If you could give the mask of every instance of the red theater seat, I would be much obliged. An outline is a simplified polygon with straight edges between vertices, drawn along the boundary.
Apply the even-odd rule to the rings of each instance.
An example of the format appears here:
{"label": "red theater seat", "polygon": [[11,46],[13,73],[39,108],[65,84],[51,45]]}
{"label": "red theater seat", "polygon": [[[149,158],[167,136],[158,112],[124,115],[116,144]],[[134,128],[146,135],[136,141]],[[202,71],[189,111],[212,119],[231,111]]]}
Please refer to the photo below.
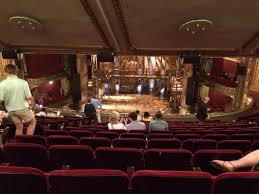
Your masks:
{"label": "red theater seat", "polygon": [[230,173],[225,173],[218,176],[215,180],[214,190],[214,194],[258,194],[259,186],[259,172],[228,172]]}
{"label": "red theater seat", "polygon": [[241,152],[245,152],[249,150],[251,145],[251,141],[247,140],[223,140],[218,143],[218,149],[237,149],[243,151]]}
{"label": "red theater seat", "polygon": [[142,158],[143,160],[143,154],[140,150],[133,148],[104,148],[100,147],[102,148],[97,148],[95,153],[96,157],[96,166],[97,168],[108,169],[116,169],[126,171],[128,167],[132,167],[133,166],[135,170],[139,170],[139,169],[143,168],[143,163]]}
{"label": "red theater seat", "polygon": [[167,138],[172,138],[175,136],[173,134],[167,133],[157,133],[153,134],[149,134],[148,136],[148,139],[159,138],[164,138],[169,139]]}
{"label": "red theater seat", "polygon": [[152,139],[148,140],[148,148],[152,148],[167,149],[179,149],[181,146],[181,141],[177,139],[171,138],[173,139],[161,139],[157,138],[159,139]]}
{"label": "red theater seat", "polygon": [[45,137],[36,135],[17,135],[19,136],[15,136],[15,141],[18,143],[33,143],[42,145],[46,146],[47,142]]}
{"label": "red theater seat", "polygon": [[254,138],[254,134],[234,134],[230,136],[230,139],[233,140],[253,140]]}
{"label": "red theater seat", "polygon": [[118,170],[58,170],[50,173],[48,178],[50,183],[51,189],[51,194],[88,194],[86,193],[95,194],[105,194],[103,193],[112,194],[127,194],[128,190],[128,176],[124,173]]}
{"label": "red theater seat", "polygon": [[174,136],[176,137],[175,138],[179,139],[179,140],[183,141],[187,139],[199,139],[202,137],[200,135],[196,134],[178,134]]}
{"label": "red theater seat", "polygon": [[96,132],[95,135],[95,137],[103,137],[108,138],[112,140],[116,138],[119,138],[119,133],[113,132]]}
{"label": "red theater seat", "polygon": [[145,165],[145,169],[152,170],[180,170],[184,171],[192,170],[191,160],[192,158],[192,154],[190,151],[182,149],[149,149],[144,152]]}
{"label": "red theater seat", "polygon": [[139,133],[124,133],[119,136],[122,138],[138,138],[146,140],[147,136],[145,134]]}
{"label": "red theater seat", "polygon": [[139,171],[133,174],[132,180],[132,184],[133,194],[211,194],[212,186],[212,180],[210,175],[206,173],[202,172],[198,172],[168,171],[157,171],[145,170],[143,171]]}
{"label": "red theater seat", "polygon": [[70,136],[56,135],[52,135],[47,137],[47,141],[49,145],[77,145],[78,143],[78,142],[77,138]]}
{"label": "red theater seat", "polygon": [[148,134],[148,131],[146,130],[129,130],[129,133],[141,133]]}
{"label": "red theater seat", "polygon": [[206,139],[210,139],[218,141],[227,140],[229,136],[225,134],[206,134],[208,135],[204,135],[203,138]]}
{"label": "red theater seat", "polygon": [[236,134],[236,130],[219,130],[218,133],[223,134],[229,135]]}
{"label": "red theater seat", "polygon": [[79,140],[81,145],[84,145],[89,146],[93,149],[95,150],[96,148],[101,147],[111,147],[111,140],[107,138],[101,137],[82,137],[84,138],[80,138],[80,140]]}
{"label": "red theater seat", "polygon": [[18,166],[31,167],[38,168],[44,170],[48,167],[48,153],[46,147],[38,144],[26,143],[6,143],[3,148],[4,158],[6,162],[10,163],[11,166]]}
{"label": "red theater seat", "polygon": [[220,171],[211,166],[210,162],[213,160],[225,160],[229,161],[230,160],[234,160],[238,159],[242,156],[242,152],[240,150],[226,149],[216,149],[214,150],[200,150],[194,153],[193,161],[193,165],[194,167],[198,167],[203,171],[211,173],[213,175],[217,175],[221,173],[223,172],[221,171]]}
{"label": "red theater seat", "polygon": [[3,194],[34,194],[48,194],[48,191],[47,180],[43,172],[37,169],[26,167],[12,167],[8,166],[10,167],[0,167],[0,182],[1,184],[0,189],[0,193]]}
{"label": "red theater seat", "polygon": [[127,130],[123,129],[111,129],[107,131],[112,132],[114,132],[119,134],[126,133],[127,133]]}
{"label": "red theater seat", "polygon": [[53,145],[49,147],[50,158],[50,162],[52,169],[62,169],[63,165],[68,165],[70,169],[81,169],[92,168],[93,166],[93,159],[94,161],[93,151],[90,147],[81,145]]}
{"label": "red theater seat", "polygon": [[56,135],[67,135],[67,132],[64,130],[45,130],[44,132],[45,136]]}
{"label": "red theater seat", "polygon": [[193,133],[192,130],[174,130],[170,132],[175,135],[180,134],[192,134]]}
{"label": "red theater seat", "polygon": [[144,149],[146,144],[146,141],[142,139],[138,138],[117,138],[112,141],[113,148],[114,147],[127,148],[131,148]]}
{"label": "red theater seat", "polygon": [[93,137],[94,133],[93,135],[93,132],[84,130],[72,130],[69,132],[70,136],[71,136],[75,137],[79,139],[82,137]]}
{"label": "red theater seat", "polygon": [[217,143],[215,140],[203,139],[187,139],[182,142],[182,148],[184,149],[191,150],[189,151],[193,152],[203,149],[216,149]]}

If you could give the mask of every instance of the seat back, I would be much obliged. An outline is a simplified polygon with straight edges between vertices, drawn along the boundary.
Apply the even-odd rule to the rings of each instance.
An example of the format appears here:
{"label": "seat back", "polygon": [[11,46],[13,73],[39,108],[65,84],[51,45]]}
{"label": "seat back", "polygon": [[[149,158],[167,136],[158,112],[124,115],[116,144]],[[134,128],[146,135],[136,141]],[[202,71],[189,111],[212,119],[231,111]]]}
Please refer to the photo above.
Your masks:
{"label": "seat back", "polygon": [[187,139],[200,139],[201,136],[198,134],[176,134],[175,137],[176,138],[182,141],[186,140]]}
{"label": "seat back", "polygon": [[258,194],[259,186],[259,172],[228,172],[230,173],[225,173],[221,175],[220,175],[215,179],[214,194],[245,194],[243,193],[252,194]]}
{"label": "seat back", "polygon": [[184,149],[191,150],[189,151],[193,152],[203,149],[216,149],[217,143],[215,140],[201,139],[187,139],[182,142],[182,148]]}
{"label": "seat back", "polygon": [[4,158],[6,162],[10,163],[11,166],[16,166],[31,167],[38,168],[42,170],[46,170],[48,167],[48,153],[46,147],[43,146],[38,144],[26,143],[8,143],[4,145],[3,150]]}
{"label": "seat back", "polygon": [[56,135],[67,135],[67,131],[63,130],[55,130],[48,129],[44,130],[44,132],[45,136]]}
{"label": "seat back", "polygon": [[84,130],[72,130],[69,132],[70,136],[71,136],[75,137],[79,139],[82,137],[93,137],[94,133],[93,135],[93,132]]}
{"label": "seat back", "polygon": [[96,161],[96,166],[97,168],[110,169],[116,169],[126,171],[128,167],[132,167],[133,166],[136,170],[139,169],[143,168],[143,154],[140,150],[133,148],[111,148],[99,147],[101,148],[97,148],[95,152],[96,158],[95,163]]}
{"label": "seat back", "polygon": [[192,154],[190,151],[182,149],[149,149],[144,152],[145,165],[145,169],[152,170],[180,170],[185,171],[192,170],[191,160],[192,158]]}
{"label": "seat back", "polygon": [[124,133],[119,136],[122,138],[138,138],[146,140],[147,136],[145,134],[141,133]]}
{"label": "seat back", "polygon": [[111,147],[111,140],[107,138],[101,137],[82,137],[84,138],[80,138],[80,145],[84,145],[89,146],[93,149],[95,150],[96,148],[101,147]]}
{"label": "seat back", "polygon": [[251,145],[251,141],[247,140],[223,140],[218,143],[218,149],[237,149],[243,151],[241,152],[245,152],[249,150]]}
{"label": "seat back", "polygon": [[171,138],[175,137],[174,136],[173,134],[167,133],[153,133],[148,135],[148,139],[159,138],[168,138],[166,139]]}
{"label": "seat back", "polygon": [[47,142],[45,137],[37,135],[17,135],[19,136],[15,136],[15,141],[18,143],[32,143],[39,144],[45,146],[46,146]]}
{"label": "seat back", "polygon": [[181,141],[177,139],[151,139],[149,140],[148,141],[148,148],[153,148],[170,149],[179,149],[181,146]]}
{"label": "seat back", "polygon": [[43,172],[37,169],[26,167],[16,167],[6,166],[4,167],[0,167],[0,183],[1,181],[0,192],[1,194],[5,193],[12,194],[29,194],[27,193],[36,194],[48,194],[47,180]]}
{"label": "seat back", "polygon": [[51,194],[84,194],[88,193],[97,194],[111,193],[112,194],[127,194],[128,188],[128,178],[126,174],[120,171],[116,170],[58,170],[50,173],[48,178],[50,183],[51,189]]}
{"label": "seat back", "polygon": [[102,132],[97,132],[95,133],[95,137],[105,137],[112,140],[116,138],[119,138],[119,133],[115,132],[111,132],[107,131],[109,132],[104,131]]}
{"label": "seat back", "polygon": [[131,148],[144,149],[146,144],[146,141],[142,139],[138,138],[117,138],[112,141],[113,148],[114,147],[127,148]]}
{"label": "seat back", "polygon": [[230,139],[233,140],[253,140],[254,138],[254,134],[234,134],[230,136]]}
{"label": "seat back", "polygon": [[212,180],[209,174],[203,172],[199,172],[167,171],[155,171],[146,170],[142,171],[139,171],[133,174],[132,180],[132,184],[133,194],[173,194],[171,193],[180,194],[211,194]]}
{"label": "seat back", "polygon": [[203,138],[206,139],[210,139],[218,141],[227,140],[229,136],[225,134],[206,134],[208,135],[204,135]]}
{"label": "seat back", "polygon": [[55,135],[50,135],[52,136],[48,136],[47,139],[48,145],[77,145],[78,143],[78,142],[77,138],[71,136]]}
{"label": "seat back", "polygon": [[81,145],[53,145],[49,147],[50,159],[50,164],[52,169],[63,169],[61,168],[65,165],[69,165],[70,169],[80,169],[93,168],[93,159],[94,161],[93,151],[90,147]]}

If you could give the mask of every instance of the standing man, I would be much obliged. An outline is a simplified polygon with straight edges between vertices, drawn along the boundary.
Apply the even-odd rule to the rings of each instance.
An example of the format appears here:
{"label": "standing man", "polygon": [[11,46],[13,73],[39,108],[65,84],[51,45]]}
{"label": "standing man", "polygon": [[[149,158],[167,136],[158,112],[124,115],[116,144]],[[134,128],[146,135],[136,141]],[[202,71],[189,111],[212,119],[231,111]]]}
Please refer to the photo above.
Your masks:
{"label": "standing man", "polygon": [[93,122],[92,121],[96,122],[97,118],[96,120],[96,111],[94,106],[91,102],[91,99],[88,99],[87,102],[84,107],[85,118],[87,122],[88,126],[89,125]]}
{"label": "standing man", "polygon": [[95,107],[96,115],[98,123],[101,123],[101,112],[102,104],[101,103],[97,97],[98,96],[94,96],[91,100],[91,102],[94,106]]}
{"label": "standing man", "polygon": [[34,99],[31,94],[28,83],[24,80],[17,77],[17,68],[14,64],[9,64],[5,66],[4,70],[7,74],[7,78],[0,83],[0,101],[4,101],[5,106],[8,112],[9,117],[10,116],[16,127],[16,135],[22,135],[23,133],[23,121],[27,123],[28,123],[27,133],[25,134],[29,135],[33,135],[35,130],[36,125],[36,121],[35,116],[32,110],[30,109],[29,104],[34,106]]}

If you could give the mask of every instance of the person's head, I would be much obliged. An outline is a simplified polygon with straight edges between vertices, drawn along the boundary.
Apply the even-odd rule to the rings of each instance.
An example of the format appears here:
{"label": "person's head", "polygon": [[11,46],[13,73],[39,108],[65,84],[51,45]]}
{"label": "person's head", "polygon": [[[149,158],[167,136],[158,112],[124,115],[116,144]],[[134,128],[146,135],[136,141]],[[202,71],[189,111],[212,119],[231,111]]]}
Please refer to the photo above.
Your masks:
{"label": "person's head", "polygon": [[162,119],[162,112],[161,111],[157,111],[155,114],[155,118],[158,119]]}
{"label": "person's head", "polygon": [[91,103],[91,99],[90,98],[86,100],[88,101],[86,102]]}
{"label": "person's head", "polygon": [[149,112],[144,112],[144,118],[148,118],[150,116]]}
{"label": "person's head", "polygon": [[114,111],[113,111],[111,115],[111,123],[118,123],[119,119],[119,115],[120,116],[118,112]]}
{"label": "person's head", "polygon": [[42,113],[43,112],[46,112],[46,108],[41,108]]}
{"label": "person's head", "polygon": [[140,110],[136,110],[136,114],[140,115],[138,114],[140,114]]}
{"label": "person's head", "polygon": [[17,67],[16,66],[12,64],[7,64],[9,65],[6,65],[4,69],[5,73],[13,75],[16,75],[17,73]]}
{"label": "person's head", "polygon": [[132,121],[136,121],[138,116],[136,112],[131,112],[128,114],[128,118]]}

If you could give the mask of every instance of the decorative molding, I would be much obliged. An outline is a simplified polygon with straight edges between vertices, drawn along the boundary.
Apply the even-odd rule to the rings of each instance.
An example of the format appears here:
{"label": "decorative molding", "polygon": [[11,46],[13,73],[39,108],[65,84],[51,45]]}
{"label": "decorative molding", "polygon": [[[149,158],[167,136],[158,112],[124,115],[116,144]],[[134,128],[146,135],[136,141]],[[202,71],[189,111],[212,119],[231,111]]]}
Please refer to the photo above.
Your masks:
{"label": "decorative molding", "polygon": [[115,12],[119,21],[120,26],[124,36],[125,40],[127,44],[128,48],[132,48],[132,46],[129,35],[128,29],[125,21],[125,17],[124,17],[120,2],[118,1],[120,0],[112,0],[113,5],[115,10]]}
{"label": "decorative molding", "polygon": [[248,50],[252,52],[255,52],[256,50],[256,46],[258,41],[259,43],[259,29],[254,35],[243,44],[241,48],[244,50]]}
{"label": "decorative molding", "polygon": [[97,18],[90,6],[87,0],[80,0],[83,7],[86,13],[87,13],[96,29],[102,39],[104,43],[108,48],[112,48],[111,44],[110,43],[103,30],[98,22]]}

